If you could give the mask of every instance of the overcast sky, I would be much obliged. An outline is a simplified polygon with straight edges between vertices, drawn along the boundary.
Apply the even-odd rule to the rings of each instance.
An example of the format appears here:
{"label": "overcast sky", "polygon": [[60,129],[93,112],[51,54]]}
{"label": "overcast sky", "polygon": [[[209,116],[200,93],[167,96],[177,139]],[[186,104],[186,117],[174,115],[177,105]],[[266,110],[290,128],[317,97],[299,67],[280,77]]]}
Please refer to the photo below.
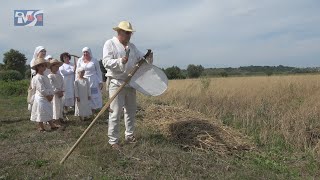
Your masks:
{"label": "overcast sky", "polygon": [[[200,64],[206,67],[234,67],[252,65],[283,65],[304,67],[311,66],[320,66],[320,0],[175,0],[161,0],[156,1],[144,0],[91,1],[87,0],[53,0],[49,1],[37,0],[12,0],[0,3],[0,63],[3,58],[3,53],[12,48],[24,53],[30,62],[35,47],[39,45],[45,46],[48,54],[58,58],[60,53],[66,51],[74,54],[81,55],[81,49],[86,46],[90,47],[96,58],[102,58],[102,50],[104,42],[116,35],[111,27],[117,26],[120,21],[125,20],[130,21],[136,31],[131,40],[142,51],[146,51],[147,47],[153,49],[155,58],[155,64],[161,67],[167,67],[175,65],[184,68],[189,64]],[[44,27],[14,27],[13,11],[21,9],[38,9],[44,11]]]}

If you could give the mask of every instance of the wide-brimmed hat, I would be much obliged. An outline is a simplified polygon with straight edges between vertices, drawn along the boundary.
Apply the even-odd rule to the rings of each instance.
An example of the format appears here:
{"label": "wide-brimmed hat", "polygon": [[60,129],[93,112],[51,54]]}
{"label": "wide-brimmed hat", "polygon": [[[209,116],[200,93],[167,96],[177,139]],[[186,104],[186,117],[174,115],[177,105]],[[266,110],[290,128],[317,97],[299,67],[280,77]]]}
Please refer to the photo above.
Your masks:
{"label": "wide-brimmed hat", "polygon": [[52,59],[51,61],[50,59],[49,68],[54,65],[57,64],[59,65],[59,67],[63,65],[63,62],[60,61],[56,59]]}
{"label": "wide-brimmed hat", "polygon": [[31,65],[31,68],[35,70],[37,65],[44,64],[45,64],[47,68],[49,66],[49,62],[47,61],[43,58],[36,58]]}
{"label": "wide-brimmed hat", "polygon": [[118,26],[113,28],[113,30],[117,31],[121,29],[122,30],[131,32],[135,32],[132,27],[131,23],[127,21],[121,21]]}

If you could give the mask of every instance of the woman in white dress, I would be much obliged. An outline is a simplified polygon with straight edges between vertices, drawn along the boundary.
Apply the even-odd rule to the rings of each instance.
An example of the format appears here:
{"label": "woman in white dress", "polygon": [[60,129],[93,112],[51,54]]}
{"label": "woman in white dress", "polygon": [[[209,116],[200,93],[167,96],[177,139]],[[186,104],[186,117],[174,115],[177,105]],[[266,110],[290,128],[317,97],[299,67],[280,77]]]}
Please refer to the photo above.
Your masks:
{"label": "woman in white dress", "polygon": [[83,55],[82,57],[78,59],[77,66],[78,67],[82,67],[85,71],[84,77],[88,79],[90,86],[91,96],[90,105],[93,111],[93,112],[98,109],[102,108],[102,96],[101,91],[103,86],[102,81],[102,74],[98,60],[93,57],[90,48],[86,47],[82,49]]}
{"label": "woman in white dress", "polygon": [[92,115],[92,111],[90,106],[90,102],[91,94],[90,87],[88,79],[84,78],[84,74],[85,72],[83,68],[82,67],[78,67],[80,68],[77,68],[77,78],[74,82],[75,94],[76,99],[75,108],[75,116],[79,116],[80,120],[84,120],[84,118],[88,118]]}
{"label": "woman in white dress", "polygon": [[73,83],[75,79],[75,69],[76,67],[70,63],[71,56],[69,53],[65,52],[60,55],[60,60],[65,63],[59,68],[60,72],[63,77],[64,83],[65,92],[64,93],[63,101],[65,113],[69,112],[68,111],[68,107],[74,106],[74,100],[75,102],[74,95],[74,83]]}
{"label": "woman in white dress", "polygon": [[63,64],[62,62],[57,60],[58,59],[52,59],[50,62],[50,68],[51,72],[48,76],[49,79],[52,86],[54,95],[52,103],[53,105],[53,120],[54,120],[60,124],[61,123],[60,120],[63,119],[63,103],[62,99],[64,90],[64,83],[63,78],[59,72],[59,67]]}
{"label": "woman in white dress", "polygon": [[48,122],[51,127],[52,130],[57,129],[59,126],[53,123],[52,119],[53,115],[53,110],[51,102],[53,98],[53,90],[49,80],[48,77],[43,74],[48,65],[48,62],[43,58],[38,58],[31,64],[33,64],[31,68],[35,70],[36,74],[33,78],[32,83],[32,87],[36,90],[33,104],[32,109],[31,116],[30,120],[33,121],[38,122],[40,132],[44,132],[45,130],[43,122]]}

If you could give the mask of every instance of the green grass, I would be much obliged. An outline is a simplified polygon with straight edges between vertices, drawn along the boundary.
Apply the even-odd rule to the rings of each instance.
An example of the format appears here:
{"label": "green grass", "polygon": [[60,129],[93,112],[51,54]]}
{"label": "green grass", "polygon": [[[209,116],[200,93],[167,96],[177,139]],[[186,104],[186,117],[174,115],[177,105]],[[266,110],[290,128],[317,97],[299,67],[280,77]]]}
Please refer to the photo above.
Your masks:
{"label": "green grass", "polygon": [[[58,131],[42,133],[36,131],[36,125],[28,120],[29,114],[26,108],[25,97],[1,97],[0,110],[1,115],[0,122],[0,179],[120,179],[294,179],[319,178],[319,163],[310,153],[302,154],[296,154],[279,139],[273,148],[263,147],[251,152],[244,152],[231,156],[221,157],[216,154],[194,150],[186,151],[159,131],[144,124],[143,116],[138,116],[136,130],[139,141],[136,145],[123,144],[123,154],[113,151],[107,143],[107,125],[104,118],[99,119],[97,123],[62,166],[58,163],[89,124],[89,122],[81,122],[69,115],[71,120],[64,131]],[[122,122],[121,127],[122,136],[124,127]]]}

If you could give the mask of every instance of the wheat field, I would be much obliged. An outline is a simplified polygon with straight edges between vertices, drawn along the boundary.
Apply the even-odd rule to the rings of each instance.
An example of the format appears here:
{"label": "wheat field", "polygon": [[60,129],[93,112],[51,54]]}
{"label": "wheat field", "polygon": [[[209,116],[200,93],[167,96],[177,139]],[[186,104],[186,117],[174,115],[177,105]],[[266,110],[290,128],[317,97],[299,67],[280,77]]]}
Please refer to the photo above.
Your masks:
{"label": "wheat field", "polygon": [[[25,96],[0,96],[0,145],[2,149],[0,153],[0,179],[179,179],[319,179],[320,175],[319,148],[320,127],[319,116],[320,75],[299,75],[293,76],[207,78],[169,81],[168,90],[162,95],[158,97],[150,97],[138,94],[138,103],[139,107],[136,117],[136,135],[139,143],[133,144],[124,144],[124,136],[121,137],[122,153],[114,152],[107,142],[107,113],[100,117],[96,124],[69,158],[63,166],[59,164],[61,159],[89,125],[90,121],[83,122],[74,117],[71,111],[68,115],[69,119],[64,129],[42,133],[38,132],[35,124],[29,121],[30,114],[27,110]],[[121,134],[124,135],[124,124],[121,120]],[[107,99],[106,92],[104,92],[104,103]]]}
{"label": "wheat field", "polygon": [[252,137],[255,143],[259,146],[268,146],[279,145],[279,143],[287,149],[293,149],[296,151],[310,151],[319,154],[318,139],[320,132],[318,129],[320,124],[320,75],[297,75],[295,76],[250,77],[210,78],[206,78],[182,80],[173,80],[169,82],[169,87],[166,93],[160,97],[150,98],[139,97],[147,101],[169,104],[195,110],[205,114],[215,120],[226,125],[239,129],[244,133]]}

